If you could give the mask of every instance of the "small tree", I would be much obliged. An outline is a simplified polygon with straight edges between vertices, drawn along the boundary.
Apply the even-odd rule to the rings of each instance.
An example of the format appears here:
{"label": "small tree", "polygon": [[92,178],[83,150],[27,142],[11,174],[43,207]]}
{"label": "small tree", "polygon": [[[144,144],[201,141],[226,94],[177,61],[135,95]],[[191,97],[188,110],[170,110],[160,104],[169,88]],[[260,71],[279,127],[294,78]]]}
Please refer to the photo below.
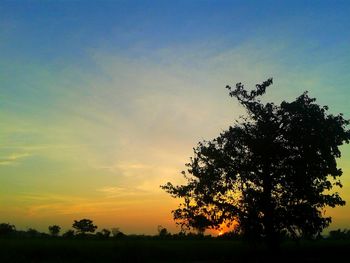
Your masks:
{"label": "small tree", "polygon": [[279,106],[272,103],[263,103],[258,99],[272,83],[272,78],[263,83],[256,85],[256,89],[248,92],[240,82],[233,88],[227,86],[230,96],[236,98],[249,114],[213,140],[200,142],[194,150],[194,156],[187,165],[189,170],[183,174],[188,183],[178,186],[168,183],[161,187],[173,196],[183,200],[178,209],[173,211],[174,219],[183,226],[194,228],[219,228],[223,223],[230,224],[235,222],[240,233],[251,240],[265,239],[272,248],[278,245],[281,236],[287,233],[296,238],[303,236],[308,237],[317,235],[332,222],[330,217],[324,217],[325,206],[332,207],[345,204],[337,192],[331,192],[333,186],[343,186],[339,180],[342,172],[337,166],[336,158],[341,156],[339,148],[343,143],[349,143],[350,131],[346,129],[350,122],[344,119],[342,114],[337,115],[327,114],[328,106],[321,107],[305,92],[293,102],[282,102]]}
{"label": "small tree", "polygon": [[58,236],[61,229],[61,227],[57,225],[53,225],[48,227],[49,232],[51,235],[56,237],[57,236]]}
{"label": "small tree", "polygon": [[165,237],[170,235],[170,234],[166,228],[161,225],[157,225],[159,226],[157,228],[159,237]]}
{"label": "small tree", "polygon": [[111,231],[107,229],[102,229],[102,231],[101,232],[103,236],[107,238],[111,235]]}
{"label": "small tree", "polygon": [[115,227],[117,228],[112,228],[112,232],[111,230],[113,237],[117,238],[121,238],[125,236],[125,234],[119,229],[121,228]]}
{"label": "small tree", "polygon": [[8,236],[14,233],[16,230],[15,226],[8,223],[1,223],[0,226],[0,236]]}
{"label": "small tree", "polygon": [[89,219],[82,219],[78,221],[74,220],[74,222],[72,226],[75,230],[76,229],[79,234],[93,233],[97,228],[97,226],[93,224],[93,221]]}

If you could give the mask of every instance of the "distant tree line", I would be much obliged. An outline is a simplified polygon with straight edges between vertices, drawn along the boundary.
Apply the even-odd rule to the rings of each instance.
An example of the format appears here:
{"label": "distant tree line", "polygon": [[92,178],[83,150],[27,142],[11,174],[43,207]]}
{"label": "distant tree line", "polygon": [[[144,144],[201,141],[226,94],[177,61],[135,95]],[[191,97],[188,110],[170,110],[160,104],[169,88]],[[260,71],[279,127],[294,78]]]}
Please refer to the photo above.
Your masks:
{"label": "distant tree line", "polygon": [[74,229],[70,229],[62,233],[61,230],[63,229],[58,225],[50,225],[48,228],[48,233],[40,232],[37,230],[29,227],[26,231],[22,230],[17,230],[15,226],[9,223],[0,223],[0,237],[61,237],[65,238],[82,237],[90,237],[107,238],[112,237],[119,238],[125,236],[125,234],[117,228],[112,228],[111,230],[105,229],[95,233],[95,232],[98,227],[94,225],[92,220],[88,219],[83,219],[79,220],[74,220],[72,227]]}
{"label": "distant tree line", "polygon": [[329,238],[335,240],[350,240],[350,230],[346,229],[342,230],[340,229],[336,229],[338,230],[333,230],[329,232]]}
{"label": "distant tree line", "polygon": [[[209,239],[213,238],[235,240],[244,240],[244,236],[240,233],[236,231],[229,231],[219,236],[204,235],[204,232],[186,232],[181,230],[179,233],[172,234],[166,228],[159,224],[157,228],[158,233],[155,235],[145,235],[141,234],[139,235],[135,234],[129,235],[124,234],[119,228],[105,229],[105,228],[95,233],[97,226],[93,224],[93,221],[89,219],[82,219],[80,220],[75,220],[72,225],[73,228],[61,233],[62,228],[58,225],[52,225],[48,227],[48,233],[40,232],[33,228],[29,228],[26,230],[17,230],[15,226],[9,223],[0,223],[0,238],[18,237],[21,238],[83,238],[110,239],[119,239],[123,238],[132,239]],[[327,236],[318,236],[318,239],[341,240],[350,240],[350,230],[346,229],[331,230]],[[287,235],[283,236],[285,240],[290,240],[294,238]]]}

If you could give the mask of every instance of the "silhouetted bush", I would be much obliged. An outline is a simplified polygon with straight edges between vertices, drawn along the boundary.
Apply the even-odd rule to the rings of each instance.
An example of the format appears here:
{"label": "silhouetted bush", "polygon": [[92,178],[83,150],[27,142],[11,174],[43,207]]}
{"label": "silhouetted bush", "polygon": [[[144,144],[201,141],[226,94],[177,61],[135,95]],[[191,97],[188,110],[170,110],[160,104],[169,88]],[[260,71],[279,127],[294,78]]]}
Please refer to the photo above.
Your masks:
{"label": "silhouetted bush", "polygon": [[72,238],[76,235],[75,234],[74,230],[68,230],[64,233],[63,233],[62,237],[65,238]]}
{"label": "silhouetted bush", "polygon": [[334,240],[346,240],[346,239],[350,240],[350,230],[344,229],[345,230],[338,229],[337,230],[333,230],[329,232],[329,234],[328,238]]}
{"label": "silhouetted bush", "polygon": [[162,238],[165,238],[171,236],[171,232],[170,234],[167,229],[160,225],[158,225],[158,236]]}
{"label": "silhouetted bush", "polygon": [[8,223],[1,223],[0,226],[0,237],[13,235],[16,231],[16,230],[15,226]]}
{"label": "silhouetted bush", "polygon": [[35,229],[31,228],[29,228],[26,232],[28,237],[40,237],[41,235],[41,233]]}
{"label": "silhouetted bush", "polygon": [[51,235],[54,236],[58,236],[61,229],[61,227],[57,225],[51,225],[53,226],[49,226],[48,229]]}
{"label": "silhouetted bush", "polygon": [[109,238],[111,234],[111,233],[112,232],[107,229],[102,229],[101,231],[96,233],[96,237],[101,238]]}
{"label": "silhouetted bush", "polygon": [[243,240],[243,238],[242,234],[241,234],[236,231],[228,231],[217,237],[217,239],[234,240]]}
{"label": "silhouetted bush", "polygon": [[126,237],[126,236],[122,231],[121,232],[119,228],[112,228],[112,233],[113,237],[117,238],[118,239]]}

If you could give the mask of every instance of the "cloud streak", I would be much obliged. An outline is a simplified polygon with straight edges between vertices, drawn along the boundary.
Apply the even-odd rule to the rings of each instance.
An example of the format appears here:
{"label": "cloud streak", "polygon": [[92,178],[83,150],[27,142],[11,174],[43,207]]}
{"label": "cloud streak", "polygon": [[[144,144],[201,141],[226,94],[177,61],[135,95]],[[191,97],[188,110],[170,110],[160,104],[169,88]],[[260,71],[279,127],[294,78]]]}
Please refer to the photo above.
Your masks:
{"label": "cloud streak", "polygon": [[[266,100],[277,101],[294,99],[306,89],[322,104],[328,104],[332,110],[349,114],[348,104],[350,93],[347,88],[350,78],[346,71],[350,67],[349,58],[348,32],[337,32],[337,41],[323,42],[333,36],[331,25],[337,25],[344,29],[348,16],[340,23],[339,12],[331,16],[329,10],[320,14],[319,9],[314,9],[314,16],[300,17],[301,9],[295,16],[287,6],[282,13],[261,19],[271,7],[264,5],[258,10],[262,16],[251,15],[251,7],[225,9],[226,15],[213,15],[212,7],[219,12],[220,6],[215,4],[203,13],[194,15],[173,11],[173,7],[168,7],[169,13],[177,15],[170,19],[161,11],[158,15],[155,8],[152,20],[143,16],[142,9],[137,15],[126,12],[128,20],[115,22],[117,10],[111,10],[110,23],[103,23],[106,13],[101,11],[101,27],[111,27],[109,32],[85,25],[90,33],[82,43],[77,27],[87,21],[85,14],[64,23],[65,16],[55,24],[62,34],[55,34],[55,50],[40,37],[40,32],[52,33],[52,27],[39,27],[28,22],[41,21],[39,16],[29,20],[30,13],[21,15],[15,31],[0,21],[0,28],[7,31],[8,46],[3,46],[0,63],[0,98],[1,102],[0,165],[1,173],[0,182],[1,220],[15,214],[17,219],[30,215],[35,223],[41,216],[60,215],[65,218],[92,214],[110,224],[117,217],[131,213],[143,218],[142,212],[152,219],[145,228],[151,229],[158,218],[170,218],[170,210],[177,206],[174,201],[158,187],[168,181],[182,183],[181,173],[198,141],[213,139],[245,111],[228,96],[225,86],[241,82],[250,87],[273,76],[274,84],[266,95]],[[345,154],[342,161],[345,168],[350,156]],[[346,180],[343,191],[348,193],[349,185]],[[71,28],[69,22],[81,21]],[[319,26],[328,19],[327,28]],[[344,177],[350,174],[348,169],[344,169]],[[90,36],[101,37],[90,42]],[[302,31],[307,21],[309,30]],[[164,207],[164,214],[160,214],[159,207]],[[314,17],[324,17],[315,23]],[[17,43],[26,43],[21,49]],[[195,3],[193,10],[200,11]],[[178,31],[180,21],[182,32]],[[25,190],[32,194],[24,195]],[[323,38],[316,38],[319,33]]]}
{"label": "cloud streak", "polygon": [[12,165],[16,165],[20,163],[20,160],[27,158],[33,155],[29,153],[13,153],[6,157],[0,157],[0,164],[1,166]]}

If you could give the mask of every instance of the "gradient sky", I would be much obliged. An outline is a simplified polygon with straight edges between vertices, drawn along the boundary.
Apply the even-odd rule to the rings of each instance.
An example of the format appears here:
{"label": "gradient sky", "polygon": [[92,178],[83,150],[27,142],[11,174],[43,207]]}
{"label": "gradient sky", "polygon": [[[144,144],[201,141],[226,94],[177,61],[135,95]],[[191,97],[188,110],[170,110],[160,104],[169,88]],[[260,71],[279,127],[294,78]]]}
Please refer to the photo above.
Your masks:
{"label": "gradient sky", "polygon": [[[158,187],[168,181],[183,182],[180,173],[198,141],[213,138],[230,125],[243,111],[235,101],[229,98],[225,86],[241,82],[251,86],[273,76],[274,84],[267,93],[266,99],[277,102],[294,99],[306,90],[323,105],[328,105],[333,113],[343,112],[346,118],[350,118],[350,1],[0,1],[0,222],[9,222],[21,229],[33,227],[43,231],[51,224],[58,224],[68,230],[73,220],[85,217],[92,219],[100,227],[118,227],[126,233],[156,233],[159,223],[172,231],[177,231],[170,212],[178,203]],[[350,204],[350,145],[342,147],[343,156],[338,163],[344,170],[342,196]],[[331,228],[350,227],[350,205],[328,211],[334,221]]]}

